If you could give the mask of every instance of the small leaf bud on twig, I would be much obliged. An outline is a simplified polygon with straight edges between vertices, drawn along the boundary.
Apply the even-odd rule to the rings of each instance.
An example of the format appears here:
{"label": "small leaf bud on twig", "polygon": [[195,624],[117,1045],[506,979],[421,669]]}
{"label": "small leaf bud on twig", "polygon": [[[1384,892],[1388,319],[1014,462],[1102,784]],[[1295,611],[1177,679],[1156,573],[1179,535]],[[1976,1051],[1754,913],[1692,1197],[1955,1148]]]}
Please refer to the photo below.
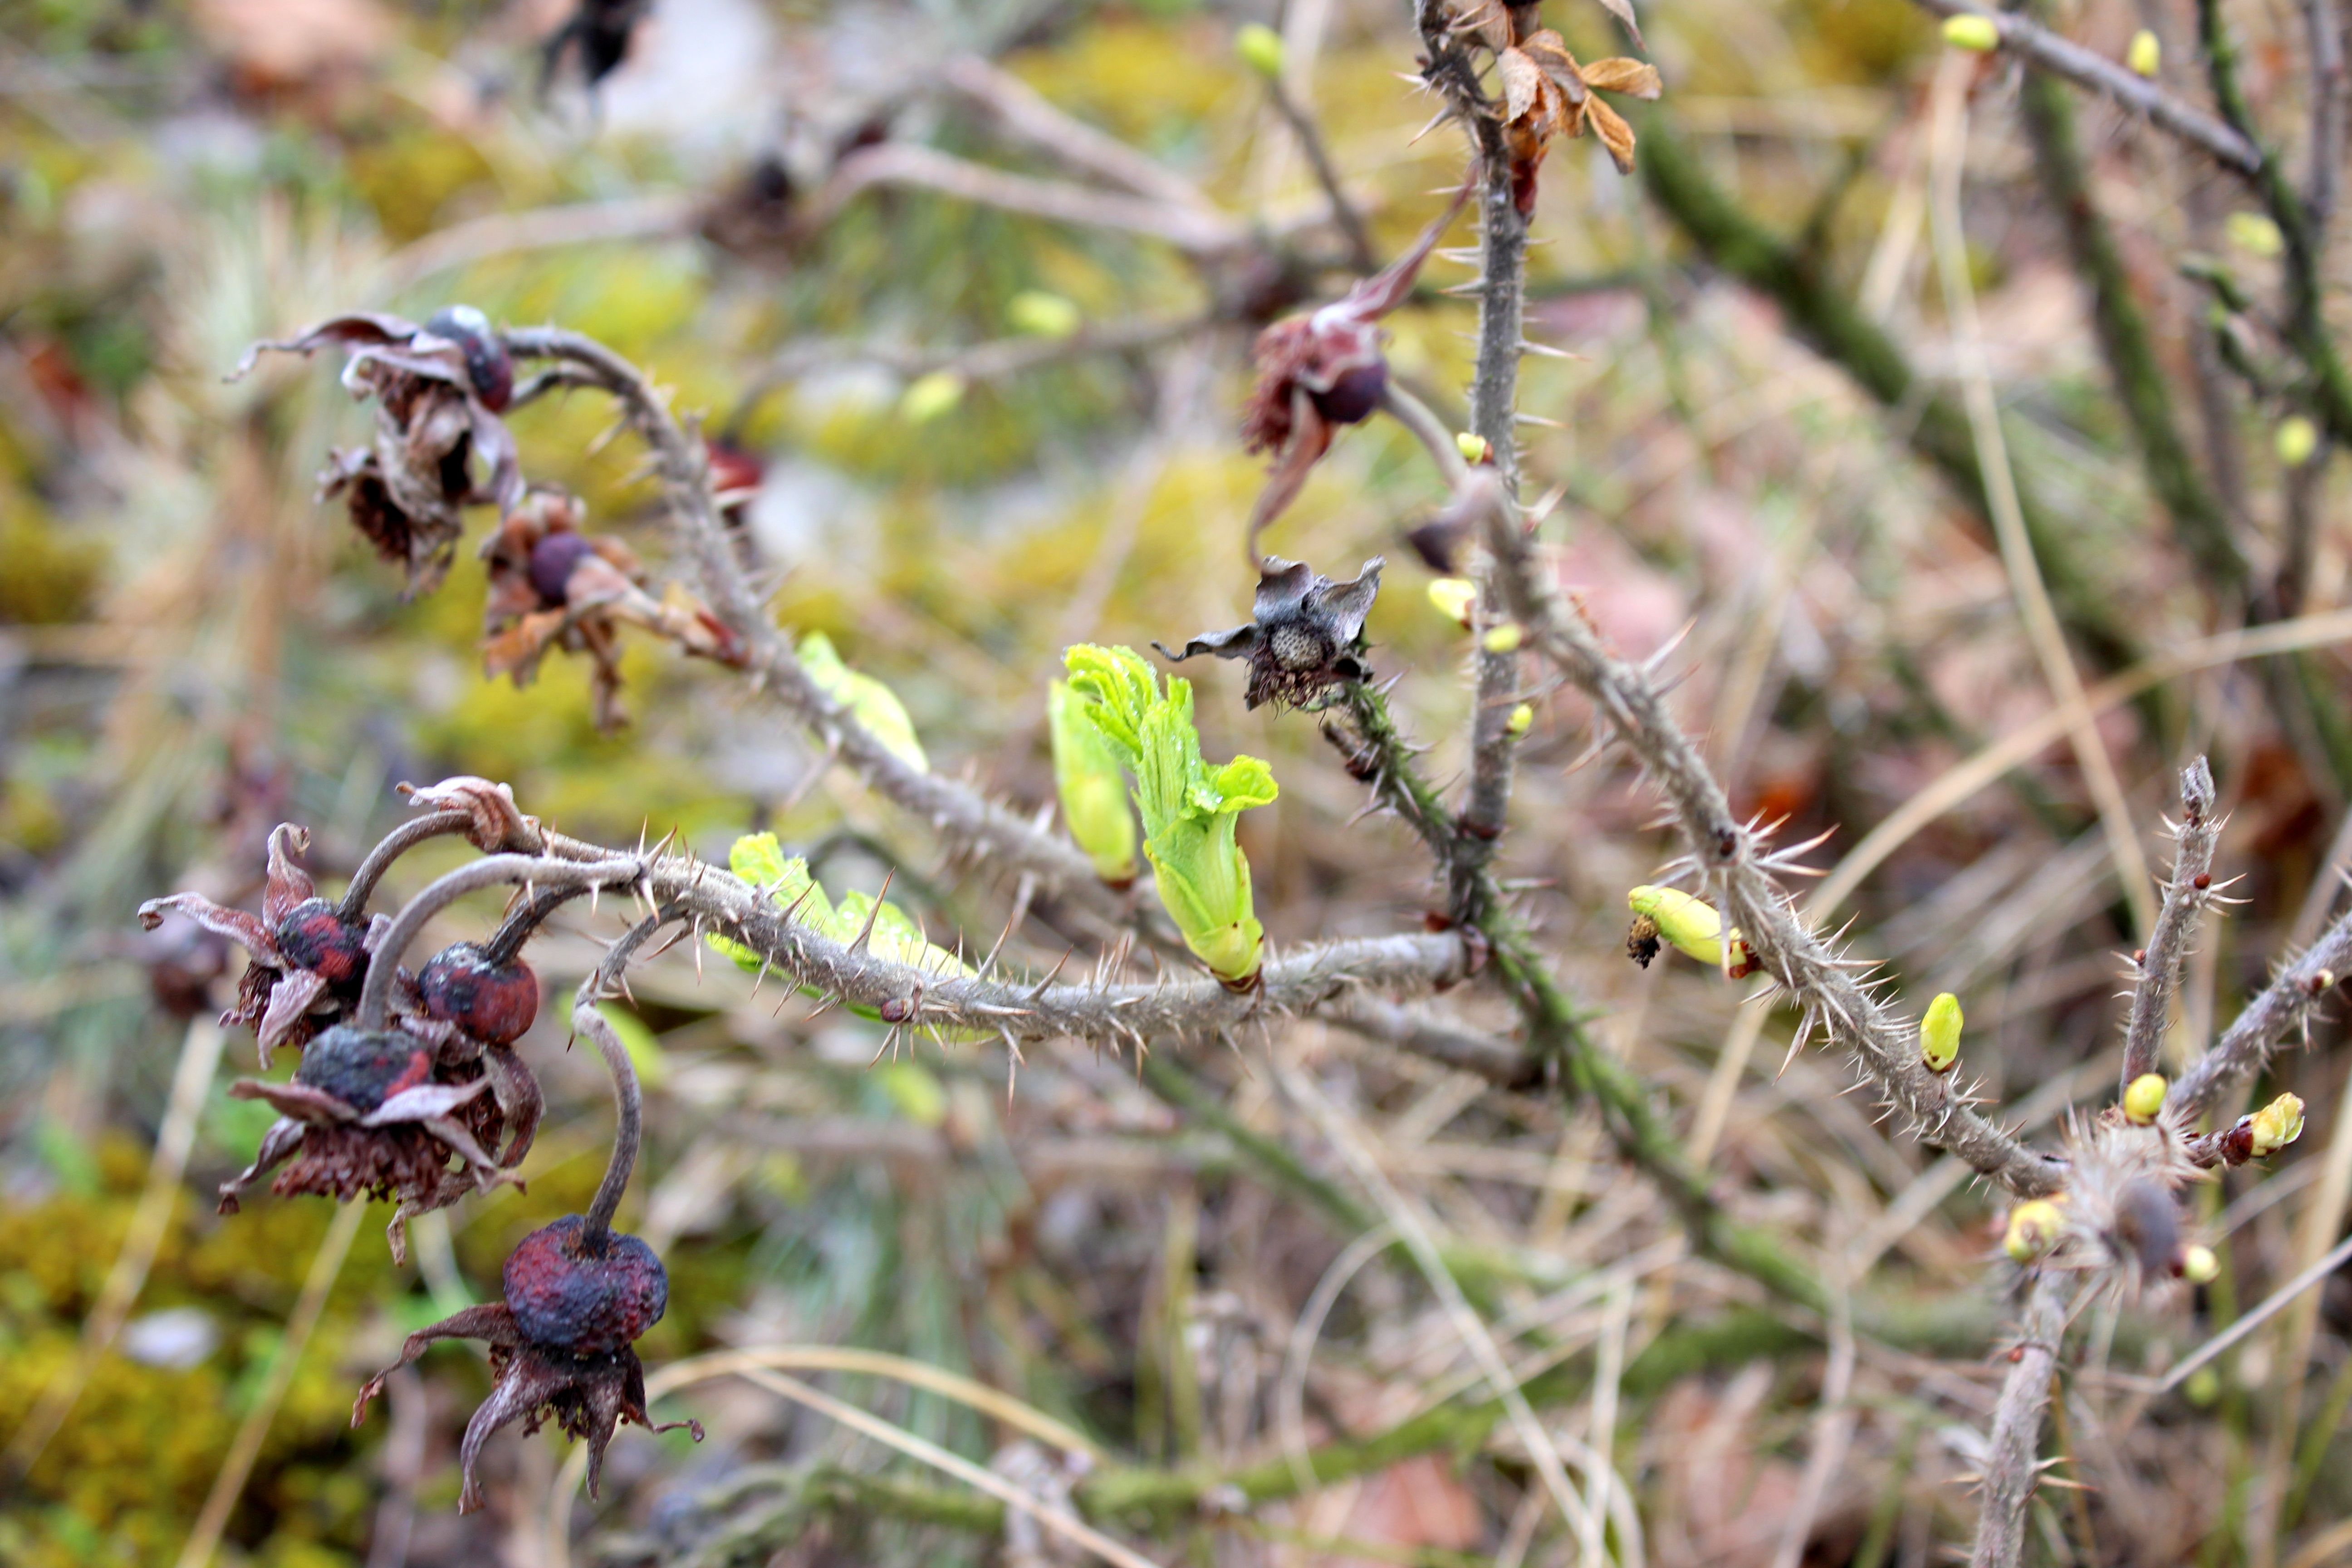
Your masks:
{"label": "small leaf bud on twig", "polygon": [[2030,1263],[2053,1248],[2064,1227],[2064,1212],[2058,1202],[2039,1198],[2021,1204],[2011,1210],[2003,1246],[2008,1256],[2019,1264]]}
{"label": "small leaf bud on twig", "polygon": [[1997,25],[1990,18],[1979,15],[1964,14],[1947,17],[1942,27],[1943,39],[1951,47],[1976,53],[1990,53],[2000,47],[2000,37]]}
{"label": "small leaf bud on twig", "polygon": [[2126,1089],[2123,1097],[2123,1107],[2126,1117],[2135,1125],[2146,1127],[2154,1123],[2164,1104],[2168,1086],[2164,1075],[2151,1072],[2137,1077]]}
{"label": "small leaf bud on twig", "polygon": [[1949,1072],[1957,1063],[1958,1044],[1964,1020],[1962,1010],[1956,995],[1948,992],[1935,996],[1920,1023],[1920,1047],[1922,1062],[1933,1072],[1939,1074]]}

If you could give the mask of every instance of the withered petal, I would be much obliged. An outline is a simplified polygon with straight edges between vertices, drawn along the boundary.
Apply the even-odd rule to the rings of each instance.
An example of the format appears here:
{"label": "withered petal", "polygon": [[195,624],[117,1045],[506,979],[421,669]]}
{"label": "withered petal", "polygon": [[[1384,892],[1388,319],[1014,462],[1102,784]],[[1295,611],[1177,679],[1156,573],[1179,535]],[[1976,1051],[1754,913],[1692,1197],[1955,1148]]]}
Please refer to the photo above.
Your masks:
{"label": "withered petal", "polygon": [[[362,1127],[378,1127],[400,1121],[428,1122],[471,1100],[492,1087],[487,1078],[478,1078],[462,1085],[434,1082],[415,1085],[387,1097],[376,1110],[359,1119]],[[488,1163],[487,1158],[478,1163]]]}
{"label": "withered petal", "polygon": [[542,846],[538,820],[520,813],[509,785],[472,775],[457,775],[421,788],[404,784],[398,787],[413,808],[427,811],[457,810],[467,812],[474,820],[465,834],[469,843],[484,853],[535,852]]}
{"label": "withered petal", "polygon": [[1325,620],[1334,640],[1345,647],[1360,637],[1368,615],[1380,592],[1380,575],[1385,558],[1375,557],[1364,563],[1357,577],[1341,584],[1320,579],[1308,596],[1311,609]]}
{"label": "withered petal", "polygon": [[273,925],[284,920],[297,906],[317,896],[315,880],[292,858],[307,852],[310,842],[308,829],[297,824],[282,823],[272,829],[268,840],[268,870],[264,900],[264,918]]}
{"label": "withered petal", "polygon": [[319,1001],[330,991],[325,977],[308,970],[290,968],[276,977],[268,993],[268,1003],[257,1027],[259,1063],[266,1071],[278,1047],[292,1038]]}
{"label": "withered petal", "polygon": [[300,1148],[308,1124],[289,1117],[278,1120],[264,1134],[253,1163],[236,1175],[218,1187],[218,1212],[225,1215],[238,1213],[242,1191]]}
{"label": "withered petal", "polygon": [[1255,504],[1246,535],[1246,549],[1255,556],[1258,536],[1297,497],[1316,462],[1330,448],[1334,428],[1318,412],[1303,388],[1293,388],[1292,437],[1269,470],[1267,480]]}
{"label": "withered petal", "polygon": [[1631,174],[1634,170],[1635,134],[1630,125],[1601,99],[1595,97],[1584,107],[1593,131],[1609,152],[1621,174]]}
{"label": "withered petal", "polygon": [[360,1121],[360,1113],[340,1098],[299,1081],[276,1082],[254,1079],[237,1079],[227,1089],[232,1098],[265,1100],[286,1117],[316,1125],[349,1124]]}
{"label": "withered petal", "polygon": [[238,943],[256,958],[274,969],[285,963],[277,947],[273,931],[250,912],[221,906],[195,892],[183,892],[145,900],[138,907],[137,917],[143,930],[157,930],[167,914],[179,914],[194,921],[203,930]]}
{"label": "withered petal", "polygon": [[1171,662],[1181,662],[1189,658],[1204,653],[1223,658],[1247,658],[1256,647],[1258,627],[1254,622],[1223,631],[1195,637],[1187,642],[1181,651],[1173,651],[1155,639],[1151,646]]}
{"label": "withered petal", "polygon": [[382,312],[351,312],[320,321],[285,340],[259,340],[248,347],[226,379],[235,381],[248,374],[263,351],[307,353],[328,345],[382,345],[409,342],[423,330],[400,317]]}
{"label": "withered petal", "polygon": [[1601,90],[1621,93],[1646,100],[1656,100],[1662,94],[1662,78],[1654,65],[1631,58],[1612,58],[1592,62],[1581,68],[1584,79],[1591,87]]}

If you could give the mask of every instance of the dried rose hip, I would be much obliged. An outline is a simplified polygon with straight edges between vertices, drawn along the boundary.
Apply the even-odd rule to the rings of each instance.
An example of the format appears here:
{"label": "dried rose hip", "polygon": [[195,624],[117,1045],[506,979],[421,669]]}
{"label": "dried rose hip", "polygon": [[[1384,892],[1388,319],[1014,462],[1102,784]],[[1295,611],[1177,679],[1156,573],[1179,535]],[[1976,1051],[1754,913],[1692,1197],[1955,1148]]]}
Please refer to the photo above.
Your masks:
{"label": "dried rose hip", "polygon": [[566,605],[569,580],[579,561],[593,551],[591,542],[584,536],[570,530],[549,532],[532,546],[528,569],[529,582],[546,607],[558,608]]}
{"label": "dried rose hip", "polygon": [[377,1111],[393,1095],[431,1080],[435,1058],[433,1050],[408,1035],[362,1029],[352,1025],[339,1025],[323,1032],[306,1049],[293,1081],[330,1095],[362,1115]]}
{"label": "dried rose hip", "polygon": [[605,1354],[625,1349],[659,1321],[667,1307],[667,1282],[664,1268],[650,1247],[636,1237],[609,1233],[602,1256],[589,1254],[583,1243],[584,1218],[570,1215],[526,1237],[506,1263],[503,1277],[506,1304],[521,1336],[538,1345],[579,1355]]}
{"label": "dried rose hip", "polygon": [[534,972],[519,958],[501,963],[480,945],[461,942],[447,947],[429,960],[418,974],[418,984],[425,1009],[433,1017],[454,1025],[482,1043],[509,1045],[530,1029],[540,1005],[540,984]]}
{"label": "dried rose hip", "polygon": [[511,400],[514,387],[512,359],[487,317],[476,308],[461,304],[448,307],[432,316],[425,324],[426,331],[460,346],[470,383],[482,405],[494,413],[505,411]]}
{"label": "dried rose hip", "polygon": [[353,991],[363,982],[368,962],[365,923],[345,921],[334,902],[313,897],[293,907],[278,923],[274,935],[279,951],[293,966],[316,973],[336,991]]}

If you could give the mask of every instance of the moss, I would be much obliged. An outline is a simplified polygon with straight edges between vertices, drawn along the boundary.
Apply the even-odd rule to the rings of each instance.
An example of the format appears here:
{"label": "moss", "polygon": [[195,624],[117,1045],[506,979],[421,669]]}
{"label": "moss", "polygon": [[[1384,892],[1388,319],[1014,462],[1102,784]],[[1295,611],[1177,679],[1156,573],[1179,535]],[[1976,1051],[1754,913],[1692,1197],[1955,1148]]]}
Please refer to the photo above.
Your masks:
{"label": "moss", "polygon": [[54,625],[82,620],[94,599],[107,564],[108,552],[93,540],[74,537],[24,494],[0,496],[0,559],[7,562],[7,570],[0,574],[0,624]]}

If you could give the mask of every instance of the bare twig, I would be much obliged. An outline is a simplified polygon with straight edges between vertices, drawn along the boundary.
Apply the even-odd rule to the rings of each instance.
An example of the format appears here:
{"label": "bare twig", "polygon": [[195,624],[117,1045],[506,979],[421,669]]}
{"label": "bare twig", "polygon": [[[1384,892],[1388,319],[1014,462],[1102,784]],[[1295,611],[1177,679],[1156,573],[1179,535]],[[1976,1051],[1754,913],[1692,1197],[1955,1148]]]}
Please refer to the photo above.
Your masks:
{"label": "bare twig", "polygon": [[345,922],[356,923],[364,921],[367,903],[385,871],[407,850],[434,837],[464,832],[472,825],[473,817],[464,811],[444,810],[404,821],[371,849],[353,873],[338,910]]}
{"label": "bare twig", "polygon": [[575,994],[572,1026],[596,1044],[613,1082],[616,1109],[616,1130],[606,1172],[585,1215],[580,1241],[590,1256],[603,1255],[613,1220],[634,1168],[642,1136],[642,1092],[629,1051],[609,1022],[596,1009],[598,1004],[619,992],[622,975],[638,947],[677,911],[667,907],[646,916],[610,947],[602,962],[583,980]]}
{"label": "bare twig", "polygon": [[2155,1071],[2168,1015],[2170,996],[2197,921],[2209,901],[2210,872],[2220,826],[2213,816],[2215,786],[2205,759],[2200,755],[2181,774],[2182,819],[2175,829],[2176,858],[2159,912],[2141,957],[2126,1028],[2121,1082],[2126,1088],[2141,1075]]}
{"label": "bare twig", "polygon": [[1939,16],[1981,16],[1997,28],[2002,47],[2045,70],[2107,96],[2164,131],[2207,153],[2232,173],[2252,177],[2263,168],[2264,156],[2249,135],[2182,101],[2122,65],[2062,37],[2027,18],[2011,12],[1983,9],[1968,0],[1915,0],[1923,8]]}
{"label": "bare twig", "polygon": [[1359,271],[1368,276],[1379,271],[1381,264],[1360,211],[1346,191],[1319,128],[1310,112],[1298,101],[1285,80],[1278,75],[1268,79],[1268,98],[1297,140],[1331,207],[1334,222],[1347,243],[1352,263]]}
{"label": "bare twig", "polygon": [[1984,1499],[1970,1568],[2015,1568],[2020,1563],[2025,1518],[2038,1479],[2038,1442],[2042,1417],[2050,1400],[2061,1335],[2065,1326],[2064,1293],[2058,1272],[2045,1269],[2030,1284],[2020,1335],[1996,1409],[1981,1485]]}
{"label": "bare twig", "polygon": [[979,56],[965,55],[950,60],[941,68],[940,79],[969,102],[987,112],[1003,129],[1034,149],[1078,172],[1092,174],[1153,202],[1213,215],[1213,207],[1198,186],[1117,139],[1062,110],[1024,82]]}

